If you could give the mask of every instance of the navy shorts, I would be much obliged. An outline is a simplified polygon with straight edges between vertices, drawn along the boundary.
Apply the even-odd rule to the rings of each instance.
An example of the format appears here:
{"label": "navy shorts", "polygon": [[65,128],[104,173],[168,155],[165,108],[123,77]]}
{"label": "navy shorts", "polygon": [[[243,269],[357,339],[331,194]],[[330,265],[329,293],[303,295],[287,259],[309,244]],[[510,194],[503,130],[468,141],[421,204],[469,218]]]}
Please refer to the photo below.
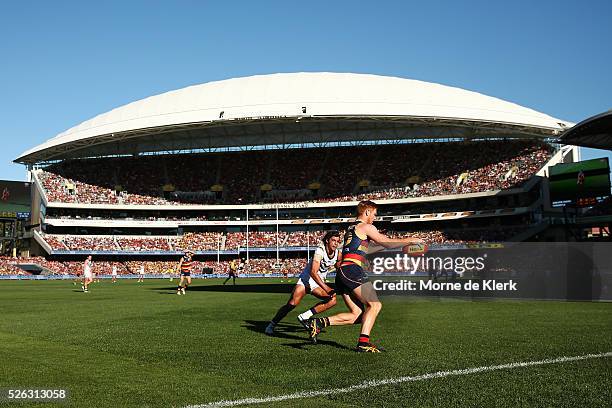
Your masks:
{"label": "navy shorts", "polygon": [[181,272],[181,276],[190,276],[191,274],[191,272]]}
{"label": "navy shorts", "polygon": [[336,273],[335,284],[336,291],[340,294],[350,294],[354,290],[365,283],[369,282],[367,275],[363,268],[355,264],[341,266]]}

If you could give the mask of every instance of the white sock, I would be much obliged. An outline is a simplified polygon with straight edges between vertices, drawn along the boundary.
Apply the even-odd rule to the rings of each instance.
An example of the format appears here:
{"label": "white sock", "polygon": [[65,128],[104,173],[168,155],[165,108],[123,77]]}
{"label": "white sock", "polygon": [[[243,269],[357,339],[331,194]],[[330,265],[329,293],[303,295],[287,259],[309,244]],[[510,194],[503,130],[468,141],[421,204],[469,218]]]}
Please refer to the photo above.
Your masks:
{"label": "white sock", "polygon": [[310,309],[305,312],[304,312],[299,316],[303,319],[308,319],[314,315]]}

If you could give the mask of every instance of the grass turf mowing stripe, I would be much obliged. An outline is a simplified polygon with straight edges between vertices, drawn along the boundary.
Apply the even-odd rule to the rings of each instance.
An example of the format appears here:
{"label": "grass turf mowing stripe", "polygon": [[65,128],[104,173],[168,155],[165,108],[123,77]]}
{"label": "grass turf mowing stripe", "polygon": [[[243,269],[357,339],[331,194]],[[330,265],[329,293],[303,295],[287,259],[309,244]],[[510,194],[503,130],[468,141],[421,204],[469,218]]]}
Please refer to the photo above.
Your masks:
{"label": "grass turf mowing stripe", "polygon": [[343,388],[327,389],[316,391],[303,391],[290,394],[260,398],[249,398],[237,400],[228,400],[189,406],[185,408],[213,408],[230,407],[244,405],[259,404],[323,396],[345,393],[379,386],[418,381],[454,376],[467,375],[492,371],[553,364],[591,359],[612,357],[612,352],[606,352],[597,354],[590,354],[579,356],[554,358],[535,361],[517,362],[498,365],[477,367],[448,371],[441,371],[415,376],[410,376],[378,380],[371,380],[355,385]]}

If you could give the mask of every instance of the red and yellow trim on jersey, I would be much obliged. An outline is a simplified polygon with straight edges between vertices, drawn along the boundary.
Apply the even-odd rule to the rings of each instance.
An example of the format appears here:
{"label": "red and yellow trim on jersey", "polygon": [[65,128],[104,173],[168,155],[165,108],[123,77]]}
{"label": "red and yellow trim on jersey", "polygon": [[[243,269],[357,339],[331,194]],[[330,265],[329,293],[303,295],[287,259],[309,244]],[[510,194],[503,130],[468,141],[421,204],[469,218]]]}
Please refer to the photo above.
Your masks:
{"label": "red and yellow trim on jersey", "polygon": [[366,264],[366,257],[369,245],[369,240],[366,234],[359,234],[355,229],[355,225],[349,229],[345,235],[345,242],[343,248],[343,257],[341,266],[346,266],[352,264],[362,267]]}
{"label": "red and yellow trim on jersey", "polygon": [[361,267],[363,267],[366,262],[366,261],[365,257],[359,254],[351,253],[353,254],[346,254],[343,258],[341,265],[342,266],[346,266],[351,264],[355,264]]}
{"label": "red and yellow trim on jersey", "polygon": [[181,272],[190,272],[192,268],[193,264],[193,262],[191,261],[183,261],[180,268]]}

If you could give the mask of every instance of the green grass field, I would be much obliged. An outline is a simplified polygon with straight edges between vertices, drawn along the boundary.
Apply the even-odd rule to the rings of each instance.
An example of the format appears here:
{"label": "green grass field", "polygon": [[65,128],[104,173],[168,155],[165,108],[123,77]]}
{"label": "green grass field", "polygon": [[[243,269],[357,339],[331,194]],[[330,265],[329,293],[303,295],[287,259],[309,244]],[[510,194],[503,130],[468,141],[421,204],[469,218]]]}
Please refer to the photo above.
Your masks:
{"label": "green grass field", "polygon": [[[237,286],[221,286],[221,280],[196,280],[186,296],[176,296],[169,280],[102,282],[93,285],[90,294],[81,293],[70,281],[0,281],[0,387],[69,389],[69,403],[57,406],[102,407],[178,407],[254,397],[264,398],[302,391],[347,387],[368,380],[413,376],[442,371],[569,356],[612,352],[612,303],[532,301],[473,301],[450,299],[387,297],[371,339],[389,349],[385,354],[358,354],[351,350],[360,331],[354,326],[328,328],[316,345],[310,344],[294,317],[315,302],[310,296],[279,326],[277,338],[263,335],[264,326],[284,302],[291,287],[276,280],[239,279]],[[453,376],[373,387],[353,392],[261,404],[267,407],[324,407],[557,406],[612,406],[612,356],[592,359]],[[11,406],[29,406],[25,402]]]}

